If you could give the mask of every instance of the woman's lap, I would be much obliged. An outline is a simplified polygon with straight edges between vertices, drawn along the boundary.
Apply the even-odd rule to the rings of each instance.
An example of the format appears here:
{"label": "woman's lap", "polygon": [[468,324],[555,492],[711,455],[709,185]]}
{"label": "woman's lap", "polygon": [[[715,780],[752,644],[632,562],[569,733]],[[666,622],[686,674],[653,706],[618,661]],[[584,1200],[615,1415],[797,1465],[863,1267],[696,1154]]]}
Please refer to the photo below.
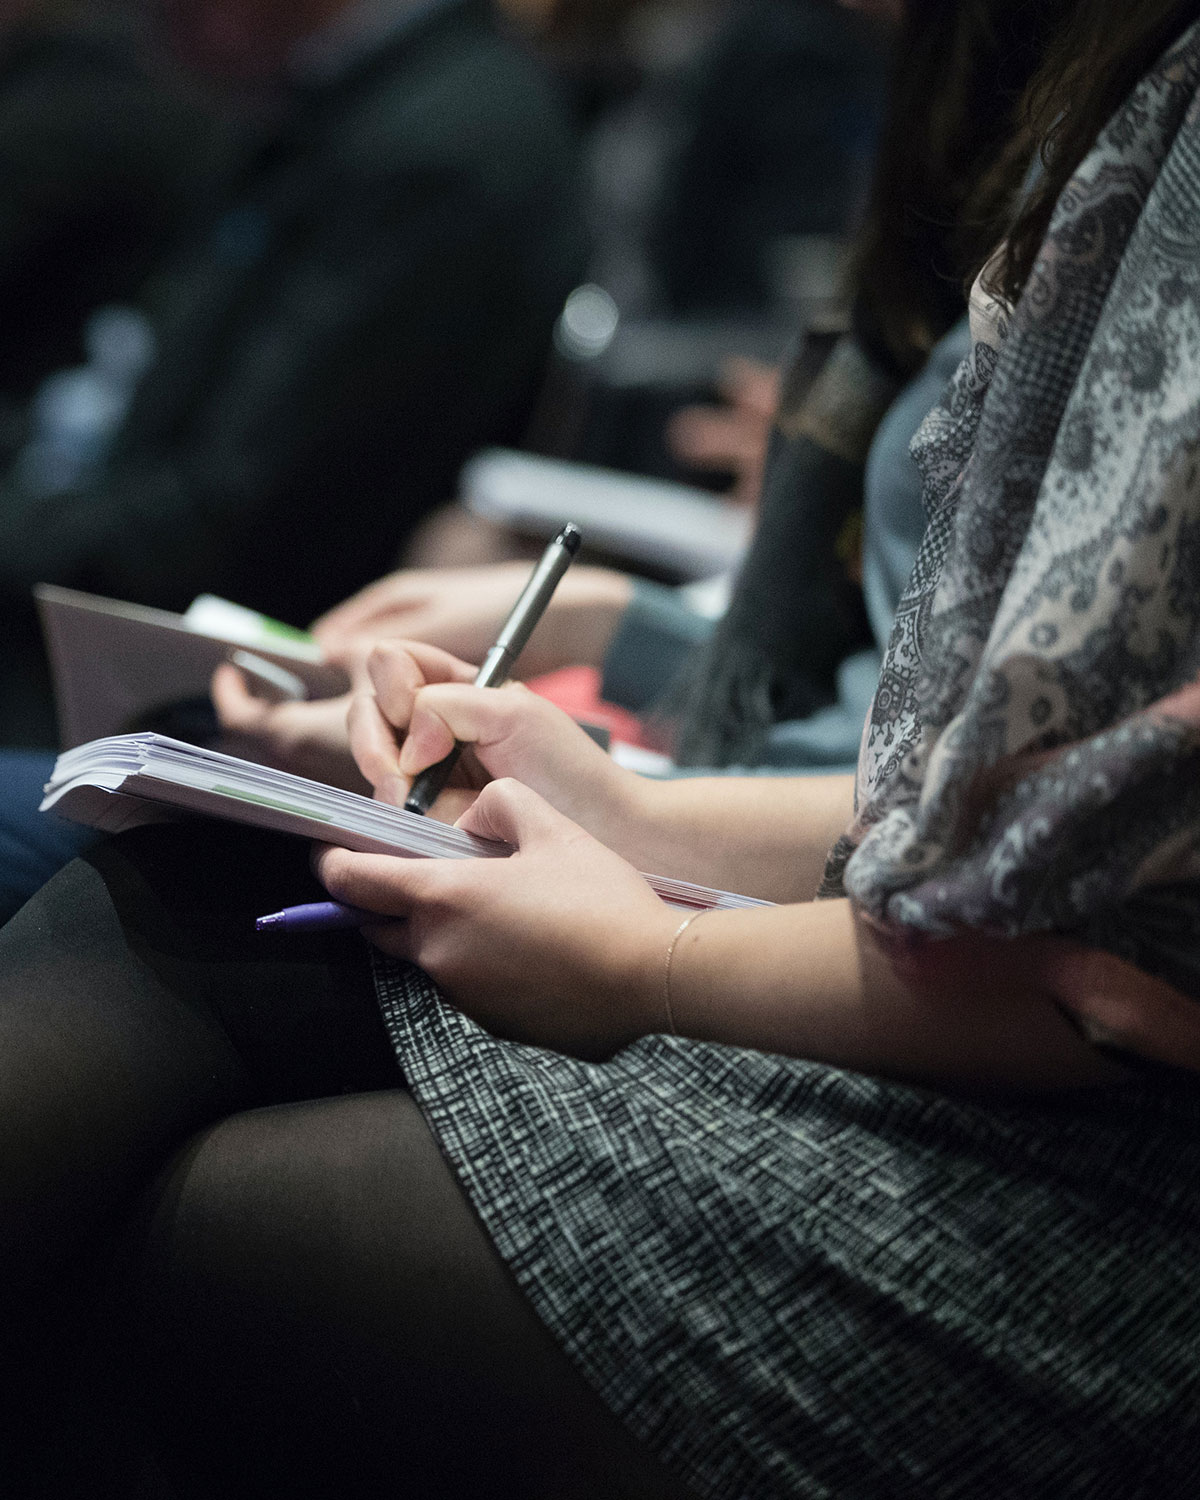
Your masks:
{"label": "woman's lap", "polygon": [[[104,844],[63,872],[0,935],[0,1302],[33,1306],[32,1334],[50,1298],[29,1294],[124,1222],[122,1329],[134,1331],[180,1463],[215,1494],[268,1496],[276,1480],[293,1495],[391,1494],[410,1473],[417,1491],[568,1496],[669,1495],[671,1483],[607,1413],[530,1309],[539,1297],[522,1298],[399,1078],[358,935],[283,940],[254,934],[253,915],[311,894],[304,846],[206,826],[146,830]],[[795,1085],[795,1115],[763,1203],[748,1203],[771,1243],[793,1243],[809,1267],[824,1265],[833,1225],[842,1225],[833,1281],[783,1275],[778,1306],[761,1289],[772,1258],[735,1234],[707,1249],[719,1223],[694,1230],[694,1204],[714,1201],[702,1157],[747,1151],[786,1102],[776,1061],[651,1042],[652,1073],[639,1083],[633,1054],[565,1094],[551,1054],[536,1059],[546,1117],[540,1126],[524,1090],[497,1091],[500,1064],[484,1041],[462,1059],[440,1046],[439,1090],[450,1100],[476,1063],[487,1072],[492,1147],[521,1134],[528,1193],[558,1213],[537,1152],[558,1157],[570,1100],[592,1120],[601,1100],[631,1112],[627,1139],[645,1146],[651,1121],[672,1140],[682,1194],[655,1180],[654,1211],[700,1249],[686,1316],[713,1304],[736,1323],[739,1289],[752,1272],[763,1316],[791,1332],[775,1352],[790,1376],[773,1385],[761,1338],[746,1347],[764,1392],[792,1390],[799,1358],[809,1403],[823,1409],[831,1379],[861,1415],[864,1393],[897,1377],[894,1403],[931,1473],[962,1443],[978,1458],[996,1416],[995,1373],[1018,1348],[992,1347],[1003,1324],[1023,1350],[1043,1322],[1054,1335],[1032,1351],[1047,1402],[1062,1400],[1078,1435],[1107,1410],[1159,1431],[1160,1464],[1187,1466],[1196,1438],[1171,1439],[1173,1401],[1131,1378],[1112,1404],[1089,1384],[1117,1330],[1096,1335],[1022,1306],[1021,1267],[1076,1307],[1127,1306],[1119,1334],[1133,1356],[1167,1347],[1142,1318],[1158,1287],[1172,1308],[1184,1273],[1157,1274],[1155,1264],[1197,1243],[1194,1210],[1163,1215],[1178,1173],[1164,1157],[1193,1113],[1118,1097],[1088,1125],[1078,1106],[1036,1128],[1023,1114],[908,1099],[902,1090],[826,1075]],[[728,1383],[716,1406],[679,1369],[688,1345],[663,1344],[675,1364],[671,1387],[729,1454],[740,1389]],[[836,1449],[810,1413],[804,1469],[860,1476],[869,1449],[879,1477],[906,1441]],[[591,1249],[571,1279],[559,1258],[553,1284],[575,1306],[592,1298],[588,1266],[618,1279],[629,1255],[609,1256],[568,1206],[564,1222]],[[957,1219],[918,1193],[893,1191],[906,1175],[949,1185],[963,1171]],[[1021,1417],[1022,1360],[1001,1426],[1012,1450],[1046,1426]],[[946,1351],[933,1336],[948,1305],[971,1310],[971,1338]],[[727,1121],[719,1143],[705,1131],[693,1076],[702,1063],[718,1070],[700,1092]],[[1144,1432],[1092,1445],[1134,1468],[1145,1463]],[[1026,1253],[1011,1210],[1029,1215],[1032,1182],[1041,1181],[1036,1253]],[[752,1173],[724,1160],[715,1163],[726,1197],[757,1193]],[[637,1241],[630,1247],[642,1288],[612,1303],[659,1302]],[[492,1180],[472,1190],[507,1257]],[[930,1394],[939,1371],[960,1393],[953,1425]],[[1081,1376],[1055,1384],[1053,1352],[1079,1352]],[[876,1310],[878,1326],[846,1339],[851,1308]],[[503,1199],[526,1240],[544,1220]],[[893,1280],[916,1299],[897,1324]],[[1005,1265],[1013,1286],[989,1293],[990,1268]],[[714,1348],[704,1379],[736,1373]],[[598,1343],[608,1340],[606,1302],[595,1295]],[[578,1180],[614,1187],[613,1163]],[[1143,1272],[1125,1241],[1134,1228],[1145,1247]],[[1106,1257],[1129,1285],[1103,1281]],[[785,1426],[802,1407],[789,1400],[779,1411]],[[901,1368],[924,1372],[902,1392]],[[1146,1181],[1142,1216],[1132,1169]],[[951,1276],[947,1240],[964,1265]]]}
{"label": "woman's lap", "polygon": [[194,829],[147,829],[101,845],[59,875],[0,935],[0,1227],[4,1298],[26,1297],[35,1333],[45,1286],[134,1215],[119,1262],[153,1384],[174,1414],[173,1432],[190,1465],[202,1454],[220,1492],[232,1495],[261,1435],[270,1468],[290,1471],[290,1494],[355,1494],[342,1466],[356,1467],[362,1493],[393,1492],[406,1468],[425,1475],[428,1493],[447,1493],[445,1467],[471,1474],[496,1495],[663,1495],[670,1484],[590,1392],[520,1297],[406,1092],[378,1015],[362,942],[355,934],[287,941],[254,935],[253,915],[307,895],[307,854],[302,846],[205,826]]}
{"label": "woman's lap", "polygon": [[[600,1067],[493,1040],[440,1000],[416,972],[400,969],[384,983],[385,1007],[411,1087],[526,1295],[613,1408],[703,1494],[983,1497],[1192,1497],[1200,1476],[1200,1310],[1188,1271],[1200,1253],[1200,1095],[1183,1081],[1150,1077],[1056,1099],[959,1099],[793,1060],[666,1038],[646,1038]],[[485,1088],[465,1096],[455,1082],[465,1072],[485,1079]]]}

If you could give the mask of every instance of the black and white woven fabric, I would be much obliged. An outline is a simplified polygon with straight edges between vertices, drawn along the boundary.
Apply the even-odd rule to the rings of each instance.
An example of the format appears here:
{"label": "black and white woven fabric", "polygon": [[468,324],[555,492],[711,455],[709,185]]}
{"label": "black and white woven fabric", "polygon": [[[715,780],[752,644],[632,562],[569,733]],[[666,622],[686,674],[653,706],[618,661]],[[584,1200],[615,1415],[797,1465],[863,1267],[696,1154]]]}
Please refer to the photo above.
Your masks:
{"label": "black and white woven fabric", "polygon": [[733,1500],[1194,1500],[1200,1485],[1200,1088],[1156,1075],[1066,1101],[981,1106],[800,1061],[665,1037],[646,1038],[602,1066],[494,1039],[444,1002],[419,969],[382,960],[377,985],[405,1078],[491,1236],[536,1311],[606,1402],[701,1498]]}
{"label": "black and white woven fabric", "polygon": [[[445,1003],[420,971],[381,960],[377,987],[404,1075],[492,1237],[535,1309],[612,1409],[705,1500],[1194,1500],[1200,1489],[1200,1081],[1148,1068],[1116,1086],[1047,1101],[966,1102],[797,1060],[664,1037],[647,1037],[601,1066],[494,1039]],[[1084,925],[1166,881],[1188,912],[1200,821],[1200,704],[1186,695],[1200,668],[1196,538],[1200,533],[1200,39],[1193,31],[1141,87],[1063,196],[1044,256],[1002,342],[980,344],[924,436],[933,519],[881,682],[861,764],[862,817],[848,846],[847,889],[882,920],[923,931]],[[1012,763],[988,818],[960,791]],[[1131,796],[1150,811],[1141,824],[1127,817]]]}

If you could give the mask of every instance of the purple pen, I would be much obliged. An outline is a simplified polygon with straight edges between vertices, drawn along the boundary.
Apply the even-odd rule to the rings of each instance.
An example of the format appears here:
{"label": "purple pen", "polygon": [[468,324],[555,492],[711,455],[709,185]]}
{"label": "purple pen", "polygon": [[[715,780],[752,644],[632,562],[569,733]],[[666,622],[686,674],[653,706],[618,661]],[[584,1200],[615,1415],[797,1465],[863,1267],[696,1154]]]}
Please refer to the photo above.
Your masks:
{"label": "purple pen", "polygon": [[385,916],[335,902],[325,901],[292,906],[274,913],[258,917],[255,924],[257,931],[270,930],[284,932],[320,932],[359,927],[370,922],[388,921]]}

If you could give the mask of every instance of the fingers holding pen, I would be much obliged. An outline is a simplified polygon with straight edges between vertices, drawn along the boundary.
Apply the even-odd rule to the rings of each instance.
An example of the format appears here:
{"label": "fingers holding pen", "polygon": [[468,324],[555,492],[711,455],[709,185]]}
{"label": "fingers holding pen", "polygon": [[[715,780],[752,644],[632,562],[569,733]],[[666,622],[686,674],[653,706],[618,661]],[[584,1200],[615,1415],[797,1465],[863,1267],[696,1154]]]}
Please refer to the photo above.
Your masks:
{"label": "fingers holding pen", "polygon": [[439,648],[415,641],[401,640],[376,642],[366,658],[366,676],[390,719],[395,713],[403,723],[413,694],[427,685],[448,682],[470,683],[475,680],[478,668]]}
{"label": "fingers holding pen", "polygon": [[562,710],[517,683],[498,688],[476,686],[473,667],[442,651],[413,643],[390,643],[376,647],[365,664],[366,675],[348,713],[349,739],[358,768],[382,800],[402,807],[417,775],[446,758],[457,742],[468,747],[456,766],[450,783],[431,810],[438,819],[452,821],[492,777],[515,777],[534,788],[564,812],[603,838],[630,810],[632,774],[621,770]]}
{"label": "fingers holding pen", "polygon": [[477,669],[442,650],[417,642],[400,641],[377,643],[367,656],[361,686],[373,692],[383,716],[397,731],[406,732],[412,720],[416,697],[428,686],[443,683],[469,683],[474,681]]}
{"label": "fingers holding pen", "polygon": [[351,747],[358,768],[381,798],[400,805],[409,787],[400,765],[401,749],[412,723],[417,697],[428,684],[447,681],[470,682],[475,669],[444,652],[415,642],[388,642],[377,644],[365,659],[348,712],[347,723]]}
{"label": "fingers holding pen", "polygon": [[[528,713],[527,703],[535,713],[538,705],[530,691],[519,684],[507,684],[500,688],[483,688],[463,683],[429,684],[414,697],[408,729],[400,754],[400,773],[411,777],[446,757],[457,743],[471,746],[485,757],[489,748],[512,737]],[[493,774],[501,774],[493,766]]]}
{"label": "fingers holding pen", "polygon": [[408,787],[400,787],[399,748],[395,730],[382,713],[375,695],[368,690],[361,689],[352,696],[348,707],[346,723],[350,746],[357,768],[380,799],[401,804]]}

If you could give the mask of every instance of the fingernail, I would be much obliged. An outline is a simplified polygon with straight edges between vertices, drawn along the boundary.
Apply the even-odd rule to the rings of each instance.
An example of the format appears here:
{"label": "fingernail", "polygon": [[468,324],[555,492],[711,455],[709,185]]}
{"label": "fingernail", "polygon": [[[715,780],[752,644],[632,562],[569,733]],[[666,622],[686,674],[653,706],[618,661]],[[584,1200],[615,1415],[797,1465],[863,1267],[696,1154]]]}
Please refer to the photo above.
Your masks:
{"label": "fingernail", "polygon": [[387,777],[377,792],[377,796],[382,800],[394,806],[402,807],[412,786],[411,778],[397,775]]}

